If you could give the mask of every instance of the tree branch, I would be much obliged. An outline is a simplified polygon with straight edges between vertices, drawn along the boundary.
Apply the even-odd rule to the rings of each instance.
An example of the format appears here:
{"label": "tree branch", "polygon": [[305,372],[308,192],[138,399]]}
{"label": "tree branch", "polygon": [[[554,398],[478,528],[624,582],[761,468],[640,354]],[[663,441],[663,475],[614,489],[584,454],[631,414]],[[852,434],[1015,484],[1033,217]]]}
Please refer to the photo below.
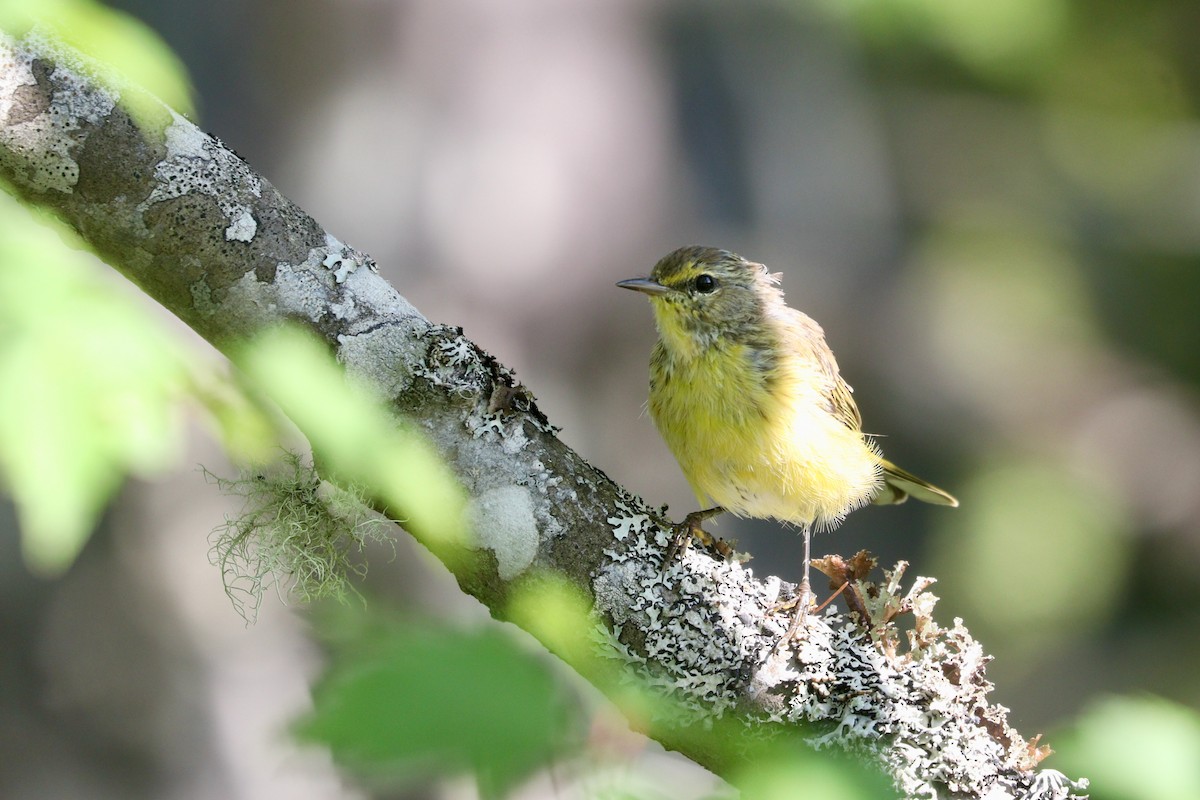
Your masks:
{"label": "tree branch", "polygon": [[[97,67],[36,32],[19,39],[0,37],[0,176],[23,202],[53,210],[108,262],[220,349],[285,320],[297,321],[324,338],[349,373],[374,385],[399,413],[419,422],[466,490],[479,558],[450,565],[462,587],[502,617],[516,587],[552,575],[574,587],[592,608],[598,644],[587,656],[560,651],[566,661],[614,694],[621,679],[643,681],[674,701],[671,712],[648,723],[653,736],[728,778],[745,747],[719,739],[715,719],[733,720],[744,740],[795,733],[809,746],[846,751],[886,771],[900,791],[911,797],[1064,798],[1085,787],[1052,770],[1034,770],[1041,753],[1006,724],[1005,709],[988,703],[984,666],[989,659],[960,622],[943,630],[932,621],[933,597],[922,580],[907,594],[900,587],[901,565],[880,588],[855,573],[852,588],[872,619],[862,624],[831,613],[814,620],[805,638],[793,647],[776,647],[789,619],[773,607],[792,589],[777,578],[757,579],[742,566],[694,549],[664,572],[659,566],[670,525],[560,442],[528,391],[501,365],[453,328],[429,322],[375,272],[373,261],[333,237],[218,141],[157,102],[126,102],[140,90],[97,78]],[[900,647],[892,617],[909,609],[917,619],[906,650]],[[615,669],[597,667],[597,649]]]}

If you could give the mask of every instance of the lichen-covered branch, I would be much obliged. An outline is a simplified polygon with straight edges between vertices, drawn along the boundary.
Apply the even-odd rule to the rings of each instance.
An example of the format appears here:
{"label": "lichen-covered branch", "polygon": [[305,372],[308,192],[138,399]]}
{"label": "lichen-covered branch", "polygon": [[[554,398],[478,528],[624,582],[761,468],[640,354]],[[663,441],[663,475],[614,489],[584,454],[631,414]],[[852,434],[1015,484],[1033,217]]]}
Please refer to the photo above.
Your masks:
{"label": "lichen-covered branch", "polygon": [[[788,615],[774,608],[793,588],[695,548],[665,572],[660,568],[668,523],[565,446],[514,375],[451,327],[429,322],[375,272],[372,260],[337,240],[222,144],[161,104],[124,102],[136,89],[97,79],[95,69],[37,33],[18,39],[0,37],[0,178],[25,202],[52,210],[113,266],[221,349],[285,319],[300,322],[325,340],[351,375],[371,383],[400,413],[419,423],[465,488],[479,558],[451,564],[462,587],[502,616],[515,587],[549,573],[570,584],[593,606],[597,645],[619,678],[649,685],[676,701],[669,719],[645,722],[659,738],[721,774],[729,774],[739,749],[705,739],[703,723],[719,716],[740,721],[743,732],[793,730],[811,746],[851,752],[886,771],[905,795],[917,797],[1065,798],[1081,787],[1053,770],[1036,771],[1039,752],[1007,726],[1004,709],[988,703],[984,653],[960,622],[945,630],[931,620],[933,598],[921,586],[905,593],[897,569],[884,586],[872,587],[854,573],[851,591],[870,619],[823,615],[794,646],[778,646]],[[907,647],[901,647],[890,617],[908,610],[917,622]],[[592,662],[563,655],[585,674],[601,675]]]}

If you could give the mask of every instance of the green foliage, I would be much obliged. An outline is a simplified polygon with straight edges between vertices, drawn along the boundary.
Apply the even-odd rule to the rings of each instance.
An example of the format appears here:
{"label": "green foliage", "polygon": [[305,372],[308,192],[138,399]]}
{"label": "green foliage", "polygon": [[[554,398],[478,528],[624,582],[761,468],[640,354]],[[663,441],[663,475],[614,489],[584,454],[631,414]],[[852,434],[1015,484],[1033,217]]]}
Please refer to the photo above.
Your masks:
{"label": "green foliage", "polygon": [[89,536],[100,514],[130,474],[148,478],[176,464],[182,445],[185,407],[199,404],[233,458],[251,462],[263,462],[278,443],[278,426],[259,397],[169,334],[135,293],[101,269],[72,233],[47,216],[24,208],[6,194],[0,196],[0,483],[12,495],[20,517],[23,551],[29,568],[47,575],[68,569]]}
{"label": "green foliage", "polygon": [[369,510],[374,501],[381,501],[429,547],[445,553],[459,552],[467,533],[463,520],[464,496],[454,477],[422,435],[388,413],[370,394],[351,385],[328,351],[316,338],[294,327],[273,329],[240,347],[236,356],[248,384],[219,406],[218,418],[243,427],[256,397],[270,395],[307,438],[321,466],[321,473],[295,453],[285,449],[272,465],[253,465],[238,480],[211,476],[221,490],[244,500],[243,509],[213,533],[212,561],[220,567],[227,592],[241,614],[252,619],[268,586],[284,587],[302,603],[329,597],[344,599],[355,591],[349,580],[365,575],[366,564],[352,558],[369,541],[387,541],[390,534],[382,519]]}
{"label": "green foliage", "polygon": [[315,711],[298,726],[302,738],[328,744],[339,759],[370,774],[400,780],[465,771],[474,772],[485,795],[494,797],[552,758],[564,755],[579,740],[579,723],[570,717],[568,697],[544,661],[519,648],[509,636],[492,629],[471,633],[434,629],[411,624],[372,631],[339,654],[314,691]]}
{"label": "green foliage", "polygon": [[1196,711],[1161,698],[1147,697],[1111,697],[1095,703],[1069,730],[1054,737],[1055,754],[1048,765],[1067,772],[1087,775],[1092,779],[1091,796],[1094,800],[1189,800],[1200,796],[1200,715]]}
{"label": "green foliage", "polygon": [[831,753],[817,753],[803,743],[794,740],[788,748],[779,743],[767,745],[731,777],[747,800],[790,800],[794,798],[837,798],[841,800],[881,800],[897,796],[895,789],[882,773],[869,771],[861,764]]}
{"label": "green foliage", "polygon": [[1000,640],[1007,654],[1033,656],[1042,648],[1083,635],[1102,624],[1121,597],[1126,576],[1129,542],[1122,532],[1126,521],[1118,505],[1096,486],[1038,460],[996,458],[963,487],[962,519],[939,526],[934,571],[938,574],[960,574],[961,580],[945,587],[945,597],[992,640]]}
{"label": "green foliage", "polygon": [[178,405],[185,392],[187,374],[183,353],[126,291],[107,281],[84,253],[66,248],[50,227],[31,223],[30,214],[6,196],[0,196],[0,472],[19,509],[27,562],[40,572],[59,572],[72,562],[99,515],[128,472],[149,476],[175,459],[181,442]]}
{"label": "green foliage", "polygon": [[389,414],[366,390],[352,386],[325,346],[314,337],[296,328],[278,328],[267,332],[242,348],[234,358],[246,375],[271,397],[309,440],[322,473],[344,485],[360,487],[368,496],[381,500],[420,541],[438,552],[448,552],[465,544],[464,495],[452,473],[425,437],[405,422]]}
{"label": "green foliage", "polygon": [[535,570],[511,587],[505,617],[532,634],[552,651],[576,666],[595,656],[595,624],[591,616],[591,604],[581,590],[564,577]]}
{"label": "green foliage", "polygon": [[0,0],[0,30],[20,36],[37,24],[132,84],[143,88],[182,114],[193,113],[192,89],[183,65],[157,34],[134,17],[90,0]]}
{"label": "green foliage", "polygon": [[[180,404],[197,385],[183,350],[124,288],[106,280],[72,234],[38,213],[34,225],[29,212],[6,196],[0,198],[0,480],[14,498],[21,519],[23,552],[31,568],[43,573],[59,573],[72,563],[106,504],[130,473],[149,477],[176,459],[181,439]],[[73,44],[103,67],[147,87],[186,113],[190,108],[190,90],[183,68],[158,37],[134,18],[87,0],[0,0],[0,30],[20,36],[34,26]],[[241,429],[253,428],[251,413],[225,416],[230,424],[237,415]]]}
{"label": "green foliage", "polygon": [[1068,32],[1068,3],[1063,0],[820,0],[819,4],[831,14],[849,21],[881,44],[893,45],[898,42],[911,41],[945,53],[986,78],[1004,80],[1028,77],[1044,66]]}

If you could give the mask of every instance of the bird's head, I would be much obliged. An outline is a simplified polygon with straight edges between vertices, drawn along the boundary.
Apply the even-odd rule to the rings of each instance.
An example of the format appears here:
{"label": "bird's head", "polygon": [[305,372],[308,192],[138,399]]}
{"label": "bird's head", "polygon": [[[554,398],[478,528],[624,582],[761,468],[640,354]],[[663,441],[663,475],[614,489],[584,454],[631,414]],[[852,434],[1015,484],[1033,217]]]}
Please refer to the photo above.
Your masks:
{"label": "bird's head", "polygon": [[674,251],[658,261],[648,278],[635,278],[618,282],[617,286],[643,292],[651,299],[659,332],[665,347],[681,355],[694,355],[720,341],[737,342],[761,333],[769,304],[782,301],[782,293],[774,286],[779,278],[768,273],[766,268],[729,251],[701,246],[687,246]]}

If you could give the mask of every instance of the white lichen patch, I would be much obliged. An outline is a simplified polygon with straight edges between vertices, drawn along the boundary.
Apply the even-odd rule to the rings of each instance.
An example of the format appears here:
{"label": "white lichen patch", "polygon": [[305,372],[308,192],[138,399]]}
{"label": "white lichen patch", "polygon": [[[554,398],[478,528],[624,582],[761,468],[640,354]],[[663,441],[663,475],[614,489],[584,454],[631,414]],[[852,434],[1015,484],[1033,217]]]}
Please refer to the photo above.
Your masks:
{"label": "white lichen patch", "polygon": [[335,319],[351,321],[356,318],[357,306],[352,296],[348,296],[341,302],[330,302],[329,308]]}
{"label": "white lichen patch", "polygon": [[330,304],[338,318],[352,322],[362,320],[365,327],[372,327],[384,316],[400,319],[412,318],[428,325],[426,318],[378,274],[378,266],[371,257],[337,239],[332,234],[326,233],[324,246],[312,249],[303,265],[315,271],[324,270],[333,272],[335,283],[344,284],[346,288],[340,301]]}
{"label": "white lichen patch", "polygon": [[279,264],[277,268],[273,287],[274,303],[276,309],[290,316],[300,316],[314,322],[319,321],[327,309],[324,287],[311,270],[302,267],[297,269],[285,264]]}
{"label": "white lichen patch", "polygon": [[180,115],[174,115],[172,122],[164,132],[164,141],[168,159],[201,158],[206,158],[211,137]]}
{"label": "white lichen patch", "polygon": [[761,721],[805,724],[811,746],[853,752],[884,767],[905,797],[930,798],[958,795],[1065,800],[1086,789],[1086,781],[1073,782],[1052,771],[1035,772],[1031,746],[1005,723],[1005,709],[988,703],[984,667],[989,659],[958,619],[949,630],[939,628],[929,615],[936,599],[923,590],[931,581],[921,579],[907,595],[901,591],[898,569],[890,575],[875,606],[916,608],[918,617],[907,652],[896,652],[894,626],[884,637],[876,627],[868,635],[861,626],[832,611],[810,617],[798,641],[780,643],[789,619],[782,613],[770,613],[781,591],[778,580],[758,581],[743,566],[690,551],[664,571],[659,566],[668,533],[631,497],[616,504],[621,513],[609,518],[615,544],[604,552],[610,560],[594,575],[595,610],[602,620],[601,646],[607,655],[625,662],[634,681],[674,700],[671,723],[684,724],[750,707],[762,709]]}
{"label": "white lichen patch", "polygon": [[[0,49],[7,67],[0,76],[0,117],[9,121],[0,135],[5,148],[23,154],[30,166],[22,175],[26,185],[38,192],[53,191],[72,193],[79,179],[79,167],[71,152],[75,144],[73,135],[84,123],[95,124],[109,116],[119,99],[116,92],[96,85],[70,51],[55,45],[52,38],[36,30],[26,36],[23,48],[14,50],[12,40],[0,33]],[[38,53],[50,54],[58,66],[53,77],[55,88],[50,106],[19,121],[14,121],[15,101],[21,87],[38,84],[32,68]],[[23,115],[30,109],[21,109]]]}
{"label": "white lichen patch", "polygon": [[[428,358],[419,368],[419,375],[433,385],[465,399],[482,395],[488,390],[490,379],[489,370],[475,346],[458,331],[451,336],[439,338],[429,351]],[[480,413],[477,418],[467,422],[476,439],[489,429],[498,434],[502,432],[498,420],[485,421]],[[442,326],[438,326],[430,333],[447,332],[451,330]]]}
{"label": "white lichen patch", "polygon": [[[610,560],[593,578],[597,612],[610,616],[616,622],[605,642],[616,656],[630,662],[637,680],[674,699],[680,713],[700,719],[733,709],[743,699],[743,674],[763,661],[785,628],[762,612],[777,600],[778,585],[755,581],[750,571],[735,563],[717,561],[690,551],[666,570],[658,568],[669,533],[652,523],[648,511],[631,500],[617,502],[621,514],[608,519],[618,546],[604,551]],[[626,622],[633,622],[641,642],[635,650],[622,641]],[[755,620],[765,620],[766,629],[759,628]]]}
{"label": "white lichen patch", "polygon": [[[229,222],[226,231],[226,239],[250,242],[257,230],[257,223],[252,226],[243,218],[250,213],[243,199],[262,196],[262,179],[233,153],[181,115],[170,110],[172,121],[165,131],[166,155],[155,168],[156,185],[149,196],[139,207],[142,212],[160,202],[190,195],[202,195],[212,198]],[[230,229],[238,235],[231,237]]]}
{"label": "white lichen patch", "polygon": [[333,271],[336,283],[340,284],[345,282],[346,278],[361,266],[360,262],[343,251],[342,253],[330,253],[322,262],[322,266]]}
{"label": "white lichen patch", "polygon": [[467,517],[475,536],[475,541],[482,547],[492,551],[496,558],[499,577],[506,582],[517,577],[532,564],[538,550],[539,534],[534,512],[534,504],[527,488],[510,485],[488,490],[468,501]]}
{"label": "white lichen patch", "polygon": [[[282,262],[276,264],[274,283],[260,282],[255,271],[248,271],[234,286],[225,302],[228,311],[247,321],[249,330],[273,322],[282,313],[317,322],[330,312],[345,322],[358,322],[361,327],[374,326],[379,316],[401,319],[412,319],[424,325],[425,319],[390,286],[370,270],[359,270],[352,275],[362,277],[340,302],[331,302],[327,281],[320,275],[324,263],[330,256],[331,248],[320,247],[310,249],[304,261],[297,264]],[[326,237],[336,244],[336,252],[342,252],[344,246],[331,237]],[[416,349],[410,342],[409,350]],[[352,337],[343,336],[343,342]]]}
{"label": "white lichen patch", "polygon": [[[973,794],[981,787],[1001,787],[1007,797],[1068,798],[1073,789],[1085,790],[1087,783],[1058,785],[1049,795],[1030,791],[1039,774],[1032,771],[1028,744],[1004,722],[1005,708],[990,705],[986,696],[993,687],[983,676],[988,657],[957,618],[952,629],[942,630],[929,618],[917,620],[921,640],[912,639],[912,650],[899,654],[885,652],[879,636],[865,637],[861,628],[838,615],[830,615],[809,625],[805,637],[795,647],[791,666],[769,676],[759,672],[756,692],[773,692],[783,688],[786,701],[776,718],[834,725],[809,739],[816,748],[833,747],[852,752],[871,752],[886,768],[905,797],[935,798],[947,792]],[[921,607],[932,610],[931,596],[911,598]],[[894,599],[900,598],[898,581],[888,580]]]}
{"label": "white lichen patch", "polygon": [[[221,312],[241,321],[243,329],[253,332],[269,326],[278,320],[275,285],[260,282],[255,271],[251,269],[244,273],[230,288],[220,306]],[[211,290],[201,277],[199,284],[191,286],[192,295],[198,310],[214,309],[211,298]],[[197,292],[202,293],[207,306],[199,306],[201,295]]]}
{"label": "white lichen patch", "polygon": [[[514,425],[508,435],[503,437],[501,443],[502,450],[509,455],[515,455],[526,447],[529,441],[522,425]],[[533,466],[535,471],[534,484],[544,488],[557,482],[561,482],[561,478],[552,475],[541,462],[536,462]]]}
{"label": "white lichen patch", "polygon": [[248,242],[252,241],[257,230],[257,223],[249,208],[242,207],[224,233],[226,240]]}
{"label": "white lichen patch", "polygon": [[384,398],[396,397],[410,388],[412,383],[412,374],[422,355],[417,332],[426,325],[422,318],[409,318],[395,324],[374,326],[360,334],[340,334],[337,359],[345,365],[350,374],[362,377],[369,381],[378,395]]}
{"label": "white lichen patch", "polygon": [[349,274],[356,270],[358,266],[356,262],[341,255],[332,253],[324,259],[321,265],[333,271],[336,283],[344,283]]}
{"label": "white lichen patch", "polygon": [[432,340],[425,363],[421,366],[420,375],[432,385],[465,399],[475,398],[483,401],[481,409],[465,422],[476,438],[488,434],[505,435],[502,417],[518,416],[510,412],[522,412],[530,409],[529,397],[524,388],[519,386],[512,370],[497,363],[462,334],[461,329],[435,324],[428,333]]}
{"label": "white lichen patch", "polygon": [[330,234],[326,233],[327,254],[321,262],[322,266],[334,272],[335,283],[342,284],[361,267],[365,266],[373,273],[378,272],[378,267],[374,260],[364,253],[344,244]]}

